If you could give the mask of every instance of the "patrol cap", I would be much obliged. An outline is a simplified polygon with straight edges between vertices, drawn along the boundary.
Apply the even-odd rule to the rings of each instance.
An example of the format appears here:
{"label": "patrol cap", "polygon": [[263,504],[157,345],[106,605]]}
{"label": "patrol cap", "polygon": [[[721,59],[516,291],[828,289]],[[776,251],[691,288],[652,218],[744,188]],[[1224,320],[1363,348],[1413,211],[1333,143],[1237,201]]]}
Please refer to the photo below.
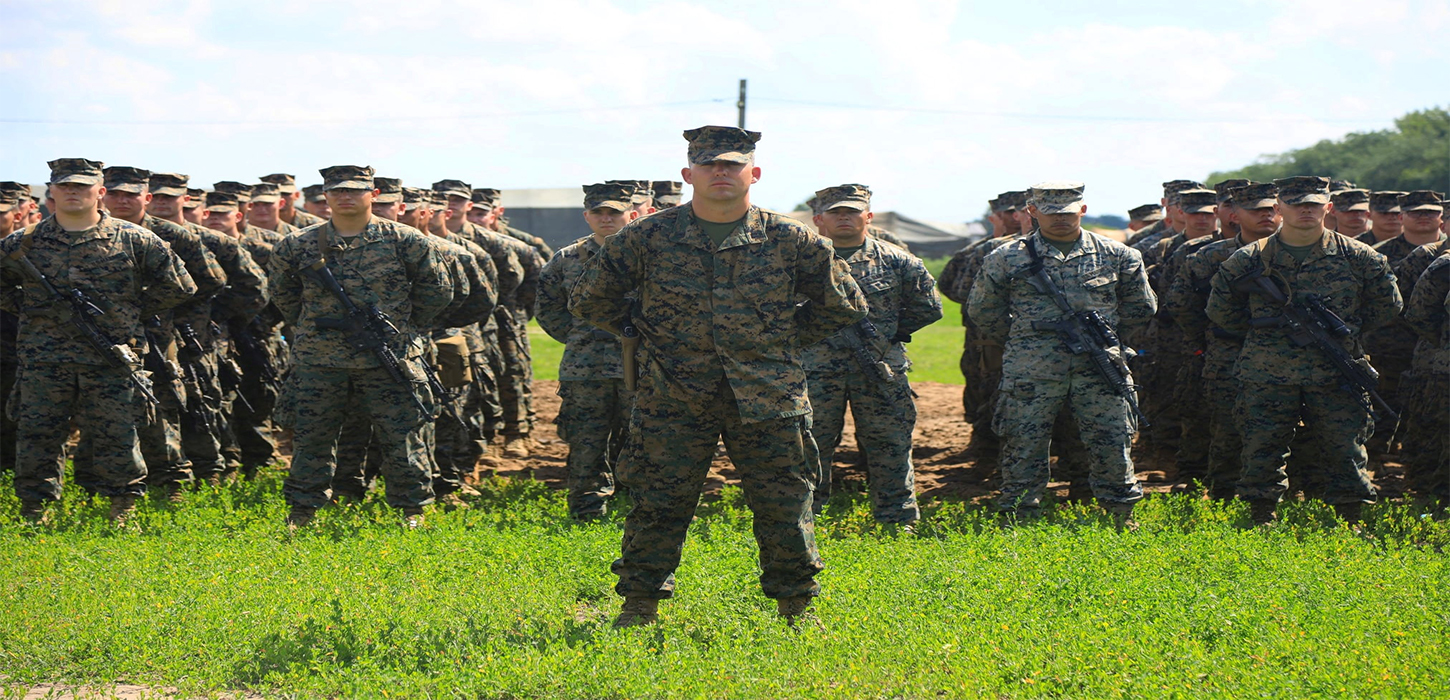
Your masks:
{"label": "patrol cap", "polygon": [[821,212],[825,212],[838,207],[845,207],[860,211],[868,211],[870,207],[871,190],[866,186],[857,184],[845,184],[818,190],[816,194]]}
{"label": "patrol cap", "polygon": [[633,186],[620,182],[613,181],[583,186],[584,196],[584,207],[586,211],[598,208],[608,208],[623,212],[631,209],[631,197],[634,191]]}
{"label": "patrol cap", "polygon": [[1217,202],[1222,203],[1230,201],[1232,197],[1230,193],[1233,189],[1250,184],[1250,180],[1239,178],[1234,178],[1221,181],[1212,187],[1217,194]]}
{"label": "patrol cap", "polygon": [[1295,176],[1293,177],[1276,179],[1274,183],[1279,189],[1279,201],[1287,205],[1307,204],[1311,203],[1324,204],[1329,203],[1329,178],[1314,176]]}
{"label": "patrol cap", "polygon": [[329,191],[339,189],[376,190],[374,180],[375,170],[370,166],[344,165],[337,165],[322,169],[319,172],[323,178],[323,191]]}
{"label": "patrol cap", "polygon": [[469,184],[463,181],[455,179],[445,179],[433,183],[431,187],[433,192],[442,194],[446,196],[458,196],[467,199],[472,199],[472,189]]}
{"label": "patrol cap", "polygon": [[244,183],[233,181],[223,181],[214,183],[213,188],[216,191],[223,192],[235,195],[239,205],[250,203],[251,186]]}
{"label": "patrol cap", "polygon": [[811,211],[813,215],[818,215],[822,212],[819,208],[820,198],[814,194],[804,203]]}
{"label": "patrol cap", "polygon": [[1331,201],[1337,212],[1370,211],[1370,194],[1369,190],[1350,188],[1331,193]]}
{"label": "patrol cap", "polygon": [[1178,193],[1188,189],[1199,189],[1205,186],[1196,181],[1179,179],[1162,183],[1165,198],[1170,206],[1178,206]]}
{"label": "patrol cap", "polygon": [[262,182],[278,185],[280,193],[289,195],[298,192],[294,175],[282,173],[276,173],[263,176],[258,179]]}
{"label": "patrol cap", "polygon": [[1399,204],[1403,212],[1416,211],[1444,211],[1443,197],[1438,192],[1430,190],[1419,190],[1409,192],[1398,197]]}
{"label": "patrol cap", "polygon": [[607,183],[614,184],[620,184],[629,188],[631,194],[630,201],[635,204],[641,204],[651,200],[653,196],[653,192],[650,185],[650,181],[646,180],[608,180]]}
{"label": "patrol cap", "polygon": [[1399,191],[1375,191],[1370,194],[1370,211],[1380,213],[1400,213],[1402,210],[1399,203],[1399,196],[1408,193]]}
{"label": "patrol cap", "polygon": [[104,183],[106,188],[111,191],[124,192],[139,194],[147,191],[148,184],[151,173],[147,170],[128,166],[112,166],[103,169]]}
{"label": "patrol cap", "polygon": [[374,199],[375,202],[392,203],[403,201],[404,190],[401,179],[388,177],[374,177],[373,181],[379,193]]}
{"label": "patrol cap", "polygon": [[426,205],[431,205],[431,197],[432,193],[428,190],[420,188],[408,187],[402,187],[401,200],[404,204],[404,209],[410,211]]}
{"label": "patrol cap", "polygon": [[484,200],[491,208],[495,208],[501,205],[502,197],[502,191],[495,188],[476,188],[476,191],[480,193]]}
{"label": "patrol cap", "polygon": [[477,206],[487,207],[492,208],[492,200],[488,191],[480,188],[472,188],[470,195],[471,201]]}
{"label": "patrol cap", "polygon": [[688,157],[692,164],[707,164],[718,161],[722,161],[745,164],[751,162],[756,144],[763,134],[734,127],[711,125],[683,131],[683,137],[689,142]]}
{"label": "patrol cap", "polygon": [[0,181],[0,192],[10,192],[16,195],[17,201],[22,197],[31,197],[31,189],[29,185],[13,181]]}
{"label": "patrol cap", "polygon": [[1002,206],[1004,211],[1015,211],[1025,209],[1028,201],[1028,191],[1010,191],[999,194],[997,199]]}
{"label": "patrol cap", "polygon": [[1041,214],[1076,213],[1084,203],[1085,183],[1070,181],[1046,181],[1033,185],[1028,192],[1029,203],[1036,207]]}
{"label": "patrol cap", "polygon": [[279,186],[274,183],[269,183],[263,182],[253,186],[250,193],[250,198],[253,203],[275,203],[281,201],[281,194]]}
{"label": "patrol cap", "polygon": [[1273,183],[1251,182],[1246,185],[1230,190],[1234,207],[1246,210],[1260,209],[1274,206],[1279,195],[1279,187]]}
{"label": "patrol cap", "polygon": [[235,211],[239,209],[240,201],[235,193],[218,190],[206,193],[205,198],[205,208],[210,211]]}
{"label": "patrol cap", "polygon": [[152,194],[177,197],[188,195],[187,186],[189,182],[189,176],[173,173],[151,173],[149,180],[149,187]]}
{"label": "patrol cap", "polygon": [[993,198],[988,200],[987,204],[991,213],[996,214],[1002,213],[1004,210],[999,198]]}
{"label": "patrol cap", "polygon": [[430,196],[433,206],[439,208],[446,208],[449,202],[449,196],[447,193],[434,190],[435,191],[430,191]]}
{"label": "patrol cap", "polygon": [[62,158],[48,162],[51,172],[49,185],[55,185],[69,183],[75,183],[92,185],[101,184],[104,180],[103,169],[104,163],[81,158]]}
{"label": "patrol cap", "polygon": [[1131,221],[1137,221],[1154,222],[1164,219],[1164,214],[1161,205],[1155,203],[1153,204],[1146,204],[1135,207],[1129,210],[1128,214]]}
{"label": "patrol cap", "polygon": [[0,190],[0,212],[8,212],[19,204],[19,195],[16,191]]}
{"label": "patrol cap", "polygon": [[1185,190],[1178,193],[1180,207],[1186,214],[1201,213],[1214,213],[1218,200],[1218,194],[1212,189],[1202,188]]}
{"label": "patrol cap", "polygon": [[198,188],[188,188],[185,191],[190,199],[184,204],[184,208],[189,209],[199,208],[203,205],[206,194],[205,190]]}
{"label": "patrol cap", "polygon": [[657,204],[665,206],[673,206],[677,205],[681,202],[683,191],[683,183],[675,181],[651,181],[651,188],[654,193],[654,198]]}
{"label": "patrol cap", "polygon": [[303,188],[304,197],[305,201],[312,202],[320,202],[325,201],[325,192],[321,184],[313,184]]}
{"label": "patrol cap", "polygon": [[1331,179],[1330,186],[1331,195],[1337,192],[1353,189],[1356,189],[1356,185],[1350,181],[1339,179]]}

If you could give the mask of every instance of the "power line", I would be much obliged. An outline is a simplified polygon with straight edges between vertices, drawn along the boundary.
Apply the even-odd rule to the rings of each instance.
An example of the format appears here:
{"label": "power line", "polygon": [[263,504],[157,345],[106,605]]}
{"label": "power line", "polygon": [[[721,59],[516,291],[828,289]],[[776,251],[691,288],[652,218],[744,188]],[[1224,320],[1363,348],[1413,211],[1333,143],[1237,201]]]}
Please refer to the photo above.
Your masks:
{"label": "power line", "polygon": [[1056,114],[975,110],[962,108],[938,108],[840,103],[755,96],[752,100],[759,102],[853,110],[1009,118],[1091,122],[1181,123],[1186,124],[1231,124],[1305,122],[1356,124],[1375,124],[1394,121],[1391,119],[1323,119],[1312,117],[1278,116],[1227,118],[1162,117],[1129,115]]}

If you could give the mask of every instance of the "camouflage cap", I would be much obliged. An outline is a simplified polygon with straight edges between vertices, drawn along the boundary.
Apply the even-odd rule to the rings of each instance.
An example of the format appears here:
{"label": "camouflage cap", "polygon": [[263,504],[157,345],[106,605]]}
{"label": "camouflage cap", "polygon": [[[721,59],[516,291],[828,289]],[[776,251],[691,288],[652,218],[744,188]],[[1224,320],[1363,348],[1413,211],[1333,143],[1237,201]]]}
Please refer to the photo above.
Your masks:
{"label": "camouflage cap", "polygon": [[1329,178],[1314,176],[1295,176],[1293,177],[1276,179],[1274,183],[1279,189],[1279,201],[1286,205],[1309,204],[1329,204]]}
{"label": "camouflage cap", "polygon": [[805,203],[805,206],[811,211],[813,215],[819,215],[821,212],[819,208],[819,204],[820,202],[819,197],[813,194]]}
{"label": "camouflage cap", "polygon": [[22,197],[31,197],[31,189],[29,185],[23,183],[12,181],[0,181],[0,192],[8,192],[15,193],[17,198]]}
{"label": "camouflage cap", "polygon": [[1398,197],[1398,201],[1402,211],[1406,212],[1415,211],[1433,211],[1444,212],[1443,196],[1438,192],[1431,190],[1419,190],[1409,192]]}
{"label": "camouflage cap", "polygon": [[1155,222],[1161,220],[1165,217],[1161,205],[1155,203],[1153,204],[1144,204],[1129,210],[1128,214],[1130,221],[1136,221]]}
{"label": "camouflage cap", "polygon": [[294,175],[282,173],[275,173],[260,177],[259,180],[264,183],[269,183],[278,185],[280,193],[285,194],[292,194],[298,191]]}
{"label": "camouflage cap", "polygon": [[128,166],[111,166],[103,169],[104,184],[107,190],[139,194],[147,191],[151,171]]}
{"label": "camouflage cap", "polygon": [[403,201],[403,196],[404,190],[401,179],[388,177],[374,177],[373,181],[379,194],[374,199],[375,202],[387,203],[394,203]]}
{"label": "camouflage cap", "polygon": [[1179,206],[1186,214],[1205,213],[1214,213],[1218,202],[1218,194],[1212,189],[1203,188],[1185,190],[1178,193],[1179,201]]}
{"label": "camouflage cap", "polygon": [[197,208],[203,205],[206,194],[205,190],[198,188],[187,188],[186,193],[189,199],[184,205],[184,208],[189,209]]}
{"label": "camouflage cap", "polygon": [[1244,186],[1250,183],[1249,179],[1235,178],[1221,181],[1217,183],[1213,186],[1213,190],[1217,193],[1217,200],[1220,204],[1232,200],[1231,190]]}
{"label": "camouflage cap", "polygon": [[1260,209],[1274,206],[1277,201],[1280,189],[1274,183],[1250,182],[1243,186],[1235,188],[1231,191],[1233,205],[1237,208],[1247,210]]}
{"label": "camouflage cap", "polygon": [[684,131],[682,136],[689,142],[688,157],[691,164],[707,164],[718,161],[723,161],[743,164],[751,162],[756,144],[763,134],[734,127],[720,126],[705,126]]}
{"label": "camouflage cap", "polygon": [[449,194],[444,192],[435,191],[430,191],[430,201],[435,208],[446,208],[449,203]]}
{"label": "camouflage cap", "polygon": [[213,190],[227,193],[235,195],[236,199],[239,204],[246,204],[250,202],[251,186],[237,181],[221,181],[213,184]]}
{"label": "camouflage cap", "polygon": [[187,186],[189,182],[189,176],[173,173],[152,173],[149,179],[149,187],[152,193],[157,195],[178,197],[188,195]]}
{"label": "camouflage cap", "polygon": [[303,188],[303,195],[306,202],[321,202],[326,201],[325,192],[322,184],[313,184]]}
{"label": "camouflage cap", "polygon": [[669,198],[673,197],[671,204],[678,204],[683,193],[684,183],[676,181],[651,181],[650,187],[654,194],[655,199],[660,202],[664,202]]}
{"label": "camouflage cap", "polygon": [[240,201],[236,193],[217,190],[205,194],[205,208],[210,211],[234,211],[239,209]]}
{"label": "camouflage cap", "polygon": [[839,207],[845,207],[860,211],[869,211],[870,207],[871,191],[867,186],[858,184],[846,184],[822,189],[816,192],[816,197],[819,203],[819,209],[823,213]]}
{"label": "camouflage cap", "polygon": [[431,191],[425,189],[412,187],[402,187],[401,197],[405,210],[410,211],[423,206],[431,205]]}
{"label": "camouflage cap", "polygon": [[470,194],[470,200],[474,203],[476,207],[485,207],[492,208],[493,204],[492,197],[489,190],[481,188],[472,188]]}
{"label": "camouflage cap", "polygon": [[433,192],[439,193],[449,196],[457,196],[472,200],[472,189],[469,184],[463,181],[455,179],[445,179],[433,183],[431,187]]}
{"label": "camouflage cap", "polygon": [[281,201],[282,195],[279,186],[274,183],[268,183],[264,182],[253,185],[250,194],[250,200],[254,203],[276,203]]}
{"label": "camouflage cap", "polygon": [[1072,181],[1047,181],[1033,185],[1028,192],[1029,203],[1037,208],[1040,214],[1076,213],[1083,205],[1085,187],[1084,183]]}
{"label": "camouflage cap", "polygon": [[607,180],[607,184],[617,184],[622,185],[628,188],[631,194],[630,201],[635,204],[642,204],[651,200],[654,194],[649,180]]}
{"label": "camouflage cap", "polygon": [[1356,185],[1350,181],[1337,179],[1331,179],[1330,186],[1331,195],[1337,192],[1354,189],[1356,189]]}
{"label": "camouflage cap", "polygon": [[1028,199],[1029,191],[1009,191],[998,194],[997,199],[1002,206],[1004,211],[1014,211],[1026,209]]}
{"label": "camouflage cap", "polygon": [[609,208],[618,211],[626,211],[631,209],[631,197],[634,191],[633,185],[615,181],[600,183],[583,186],[584,196],[584,207],[586,211],[598,208]]}
{"label": "camouflage cap", "polygon": [[1399,191],[1375,191],[1370,194],[1370,211],[1380,213],[1400,213],[1402,210],[1399,204],[1399,196],[1408,193]]}
{"label": "camouflage cap", "polygon": [[322,169],[319,172],[324,181],[323,186],[324,191],[340,189],[376,190],[374,180],[375,170],[371,166],[337,165]]}
{"label": "camouflage cap", "polygon": [[988,203],[989,211],[993,214],[999,214],[1005,211],[999,198],[993,198],[988,200],[987,205]]}
{"label": "camouflage cap", "polygon": [[101,184],[104,180],[103,169],[104,163],[81,158],[62,158],[48,162],[51,172],[49,185],[55,185],[69,183],[75,183],[92,185]]}
{"label": "camouflage cap", "polygon": [[495,208],[501,206],[502,202],[502,191],[496,188],[476,188],[486,199],[489,206]]}
{"label": "camouflage cap", "polygon": [[1178,206],[1178,193],[1188,189],[1201,189],[1205,186],[1196,181],[1186,180],[1172,180],[1162,184],[1165,198],[1170,206]]}
{"label": "camouflage cap", "polygon": [[19,193],[14,191],[0,190],[0,212],[8,212],[19,204]]}
{"label": "camouflage cap", "polygon": [[1370,194],[1368,190],[1350,188],[1331,193],[1331,201],[1335,210],[1341,212],[1370,211]]}

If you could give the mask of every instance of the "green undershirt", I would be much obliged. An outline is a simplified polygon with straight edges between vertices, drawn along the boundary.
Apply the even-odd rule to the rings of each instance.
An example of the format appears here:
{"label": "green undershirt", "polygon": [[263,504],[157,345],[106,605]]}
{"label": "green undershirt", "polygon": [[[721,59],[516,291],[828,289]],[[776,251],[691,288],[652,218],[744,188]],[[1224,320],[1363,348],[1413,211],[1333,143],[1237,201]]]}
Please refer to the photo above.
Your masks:
{"label": "green undershirt", "polygon": [[834,247],[835,256],[842,259],[847,259],[856,252],[860,250],[864,247],[864,243],[853,247]]}
{"label": "green undershirt", "polygon": [[1043,236],[1044,240],[1063,254],[1066,255],[1077,246],[1080,238],[1076,238],[1068,241],[1059,241]]}
{"label": "green undershirt", "polygon": [[1279,244],[1284,251],[1294,258],[1296,262],[1301,263],[1305,261],[1310,254],[1320,243],[1317,242],[1302,246],[1287,245],[1280,240]]}
{"label": "green undershirt", "polygon": [[707,236],[717,249],[744,220],[744,216],[732,222],[720,223],[706,221],[692,214],[693,221]]}

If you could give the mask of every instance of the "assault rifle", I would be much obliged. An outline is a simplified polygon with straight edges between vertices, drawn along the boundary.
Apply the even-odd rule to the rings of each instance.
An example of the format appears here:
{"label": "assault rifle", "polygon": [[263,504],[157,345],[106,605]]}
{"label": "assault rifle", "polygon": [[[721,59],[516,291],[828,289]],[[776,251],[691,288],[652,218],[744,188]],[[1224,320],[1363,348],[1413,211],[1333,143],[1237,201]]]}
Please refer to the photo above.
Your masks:
{"label": "assault rifle", "polygon": [[1250,319],[1250,326],[1257,328],[1284,327],[1290,340],[1298,347],[1314,346],[1328,359],[1344,380],[1342,387],[1358,395],[1366,393],[1374,404],[1393,420],[1398,420],[1398,415],[1377,392],[1378,372],[1366,361],[1360,362],[1345,350],[1337,339],[1349,336],[1352,332],[1343,321],[1324,304],[1322,298],[1314,294],[1305,294],[1297,301],[1291,303],[1288,298],[1270,278],[1264,276],[1262,270],[1255,270],[1233,281],[1232,288],[1242,293],[1262,296],[1280,308],[1280,316]]}
{"label": "assault rifle", "polygon": [[[1074,311],[1063,292],[1046,272],[1042,259],[1029,237],[1025,246],[1032,260],[1027,281],[1037,290],[1048,295],[1065,315],[1058,321],[1035,321],[1031,323],[1033,329],[1055,331],[1072,354],[1086,355],[1098,373],[1120,397],[1126,401],[1138,425],[1145,428],[1149,425],[1138,404],[1135,388],[1131,382],[1125,355],[1132,351],[1123,346],[1115,331],[1097,311]],[[1120,349],[1117,354],[1108,351],[1114,348]]]}
{"label": "assault rifle", "polygon": [[880,344],[889,346],[874,325],[867,319],[863,318],[859,322],[843,329],[843,336],[861,370],[869,376],[875,376],[880,382],[887,383],[894,381],[897,377],[896,372],[884,361],[884,352],[880,356],[872,351],[871,341],[879,341]]}
{"label": "assault rifle", "polygon": [[138,374],[134,369],[140,362],[128,346],[112,342],[96,325],[93,319],[106,313],[80,290],[72,288],[63,294],[29,259],[27,255],[21,254],[18,260],[27,273],[39,282],[49,295],[59,302],[67,304],[71,308],[70,320],[84,339],[109,366],[125,371],[137,392],[153,407],[159,406],[159,402],[152,392],[149,380]]}
{"label": "assault rifle", "polygon": [[268,385],[275,387],[279,384],[279,379],[268,354],[249,329],[249,323],[237,318],[227,320],[228,331],[242,368],[260,378]]}
{"label": "assault rifle", "polygon": [[167,345],[161,332],[162,322],[159,316],[153,316],[143,323],[143,331],[148,341],[149,348],[143,360],[143,366],[156,377],[160,377],[165,393],[179,406],[183,413],[187,412],[188,403],[184,392],[179,392],[175,389],[181,381],[181,369],[165,355]]}
{"label": "assault rifle", "polygon": [[215,434],[215,425],[208,407],[215,411],[220,407],[221,396],[208,395],[207,390],[212,384],[206,380],[208,370],[201,360],[205,353],[197,333],[190,323],[177,322],[175,328],[181,340],[177,353],[182,372],[182,382],[189,395],[188,404],[189,409],[182,417],[193,432],[206,432]]}
{"label": "assault rifle", "polygon": [[389,345],[387,341],[400,333],[385,314],[374,303],[364,309],[355,305],[324,262],[319,260],[303,270],[302,274],[316,281],[333,295],[344,308],[346,315],[342,318],[317,318],[316,323],[319,328],[344,331],[348,343],[356,350],[370,352],[393,380],[403,385],[419,410],[425,415],[432,415],[413,390],[412,380],[403,364]]}

